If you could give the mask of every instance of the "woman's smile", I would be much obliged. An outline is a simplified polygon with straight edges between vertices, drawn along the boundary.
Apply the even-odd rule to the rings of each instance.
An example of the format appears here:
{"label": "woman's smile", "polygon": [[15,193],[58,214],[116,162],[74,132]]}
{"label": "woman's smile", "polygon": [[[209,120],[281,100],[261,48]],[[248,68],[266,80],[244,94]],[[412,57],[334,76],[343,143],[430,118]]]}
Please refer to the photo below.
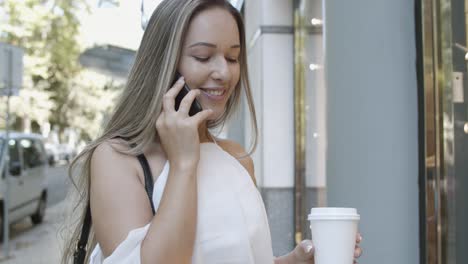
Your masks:
{"label": "woman's smile", "polygon": [[225,98],[227,93],[225,92],[228,91],[224,88],[201,88],[199,89],[203,92],[200,94],[208,99],[216,102],[217,101],[223,101]]}

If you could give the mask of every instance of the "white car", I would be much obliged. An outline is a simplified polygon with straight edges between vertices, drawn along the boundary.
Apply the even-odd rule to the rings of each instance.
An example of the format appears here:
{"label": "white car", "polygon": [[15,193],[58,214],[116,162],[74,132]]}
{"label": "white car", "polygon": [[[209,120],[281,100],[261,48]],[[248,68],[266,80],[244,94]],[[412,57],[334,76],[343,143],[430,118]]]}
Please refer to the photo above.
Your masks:
{"label": "white car", "polygon": [[[48,164],[47,157],[41,135],[36,134],[11,132],[9,136],[8,148],[10,158],[8,163],[10,178],[10,184],[9,188],[10,192],[9,207],[9,223],[11,224],[20,220],[26,217],[30,217],[34,225],[42,222],[45,214],[47,199],[47,189],[46,176],[48,172]],[[5,166],[0,181],[0,233],[3,233],[3,211],[5,187]],[[5,145],[5,133],[0,132],[0,164],[5,164],[6,160],[3,154]]]}

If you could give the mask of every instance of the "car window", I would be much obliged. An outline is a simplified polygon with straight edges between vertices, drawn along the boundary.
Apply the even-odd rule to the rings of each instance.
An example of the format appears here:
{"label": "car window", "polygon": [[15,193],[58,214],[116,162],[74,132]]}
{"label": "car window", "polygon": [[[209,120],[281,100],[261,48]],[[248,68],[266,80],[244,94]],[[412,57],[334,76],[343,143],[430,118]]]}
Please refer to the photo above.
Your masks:
{"label": "car window", "polygon": [[29,139],[21,139],[20,144],[23,150],[23,156],[24,164],[26,168],[33,168],[44,164],[45,162],[44,155],[42,155],[42,149],[39,144],[35,140]]}
{"label": "car window", "polygon": [[42,142],[40,140],[36,139],[34,141],[34,147],[39,155],[39,165],[43,165],[47,163],[47,158],[44,146]]}
{"label": "car window", "polygon": [[[10,175],[15,176],[17,176],[21,174],[21,167],[22,169],[20,158],[17,141],[14,139],[10,139],[8,144],[9,156],[9,165]],[[3,177],[4,179],[6,170],[5,169],[2,173],[2,179]]]}
{"label": "car window", "polygon": [[9,155],[10,161],[9,165],[11,169],[12,167],[20,162],[20,158],[16,140],[12,139],[10,139],[9,142]]}

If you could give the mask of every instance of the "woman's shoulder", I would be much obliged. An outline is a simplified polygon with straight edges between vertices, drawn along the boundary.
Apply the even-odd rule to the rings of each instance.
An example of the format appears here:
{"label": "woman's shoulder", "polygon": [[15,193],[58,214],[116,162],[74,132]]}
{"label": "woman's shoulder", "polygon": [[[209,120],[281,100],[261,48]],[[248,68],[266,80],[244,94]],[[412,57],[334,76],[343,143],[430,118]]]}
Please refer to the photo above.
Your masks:
{"label": "woman's shoulder", "polygon": [[93,152],[91,160],[99,163],[103,162],[103,163],[119,161],[124,162],[130,160],[130,155],[124,153],[131,148],[123,140],[117,139],[109,139],[102,142],[97,146]]}
{"label": "woman's shoulder", "polygon": [[135,174],[137,171],[135,165],[136,159],[130,155],[124,152],[130,149],[128,145],[122,140],[116,139],[109,139],[104,141],[97,146],[93,152],[91,159],[91,177],[94,178],[99,175],[99,177],[119,177],[119,175],[124,175],[124,173],[113,173],[117,171],[125,172],[125,175],[131,174]]}
{"label": "woman's shoulder", "polygon": [[255,185],[256,185],[256,181],[254,173],[254,164],[252,158],[248,155],[243,146],[236,142],[232,140],[224,139],[217,139],[216,141],[221,148],[229,154],[238,160],[241,165],[245,168],[251,177]]}
{"label": "woman's shoulder", "polygon": [[[144,185],[144,175],[142,167],[136,156],[131,154],[127,154],[130,149],[130,147],[126,141],[119,139],[108,139],[97,146],[91,158],[91,171],[98,172],[99,173],[92,173],[92,177],[96,177],[93,175],[104,175],[102,177],[114,177],[112,178],[124,177],[128,178],[129,175],[133,175],[137,176],[140,182]],[[158,150],[159,149],[156,143],[154,143],[149,146],[145,147],[144,152],[145,158],[148,160],[153,177],[158,174],[158,172],[162,171],[164,164],[165,156],[163,152]]]}
{"label": "woman's shoulder", "polygon": [[125,141],[112,139],[100,143],[95,149],[91,158],[90,171],[90,200],[92,216],[97,239],[105,255],[110,255],[127,236],[129,231],[145,225],[150,221],[152,216],[150,208],[151,205],[145,190],[143,172],[138,160],[135,155],[127,154],[130,147]]}

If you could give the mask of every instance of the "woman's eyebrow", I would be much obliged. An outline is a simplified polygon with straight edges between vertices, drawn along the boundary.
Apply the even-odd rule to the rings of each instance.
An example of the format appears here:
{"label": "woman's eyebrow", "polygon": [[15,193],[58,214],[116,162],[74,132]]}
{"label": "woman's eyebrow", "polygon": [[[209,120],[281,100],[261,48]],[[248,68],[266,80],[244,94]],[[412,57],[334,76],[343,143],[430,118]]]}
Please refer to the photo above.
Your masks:
{"label": "woman's eyebrow", "polygon": [[[204,46],[212,48],[216,48],[218,46],[216,45],[211,43],[201,42],[196,42],[198,43],[191,44],[191,45],[187,47],[190,48],[197,46]],[[231,48],[238,48],[242,47],[238,44],[234,45],[232,45]]]}

